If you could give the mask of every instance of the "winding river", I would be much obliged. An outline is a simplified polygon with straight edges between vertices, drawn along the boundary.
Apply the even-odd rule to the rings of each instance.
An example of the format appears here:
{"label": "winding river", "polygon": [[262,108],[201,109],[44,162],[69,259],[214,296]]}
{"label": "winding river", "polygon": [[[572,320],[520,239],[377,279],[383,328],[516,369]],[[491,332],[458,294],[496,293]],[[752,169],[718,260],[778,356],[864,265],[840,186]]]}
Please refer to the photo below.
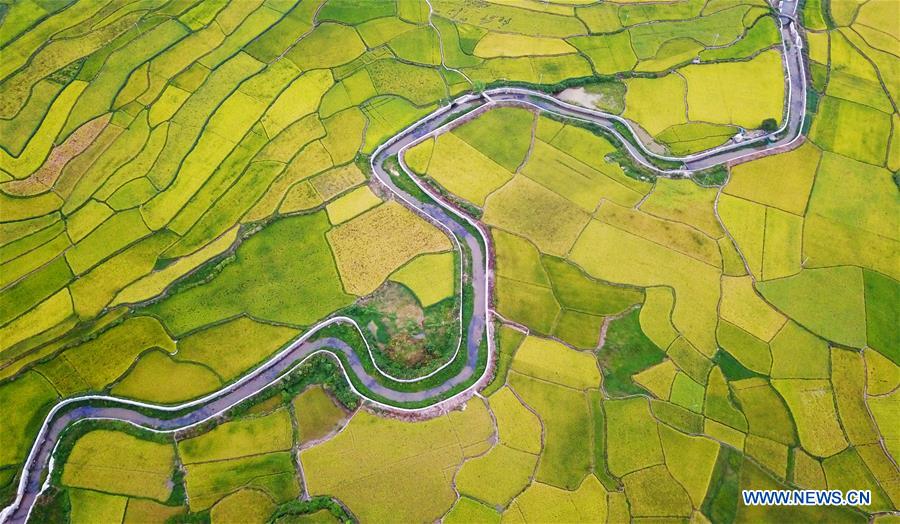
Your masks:
{"label": "winding river", "polygon": [[[786,0],[779,6],[787,99],[783,126],[771,134],[741,143],[732,143],[684,157],[671,157],[655,154],[637,139],[629,122],[617,116],[567,103],[541,92],[518,88],[500,88],[462,96],[404,129],[376,150],[371,158],[372,174],[400,201],[449,234],[458,246],[465,244],[469,259],[473,307],[459,351],[465,351],[465,363],[457,373],[440,384],[413,392],[392,389],[379,380],[377,366],[374,375],[369,373],[357,353],[344,341],[334,338],[313,338],[320,329],[340,323],[347,323],[359,329],[353,320],[345,317],[334,317],[319,323],[241,379],[207,396],[177,406],[163,406],[103,395],[80,396],[61,401],[48,414],[25,462],[14,502],[0,513],[0,522],[22,523],[27,521],[36,499],[47,486],[54,466],[53,453],[64,430],[76,422],[87,420],[118,420],[155,432],[166,433],[185,429],[208,421],[277,382],[312,356],[322,354],[342,356],[337,361],[354,391],[369,403],[389,411],[420,412],[447,409],[468,399],[491,378],[495,350],[490,319],[491,261],[489,236],[483,226],[442,199],[410,173],[403,160],[404,151],[422,141],[445,132],[481,113],[500,106],[519,106],[600,126],[617,139],[636,162],[663,176],[689,176],[698,170],[784,150],[800,140],[805,119],[806,81],[801,39],[796,27],[797,0]],[[431,197],[431,202],[421,201],[399,187],[394,176],[407,176]],[[403,173],[389,173],[383,164],[396,155]],[[479,373],[480,347],[487,340],[487,363]],[[416,382],[430,377],[455,361],[456,355],[442,367],[426,376],[402,382]],[[151,416],[152,412],[184,413],[172,418]],[[657,167],[657,161],[681,167],[664,169]],[[619,131],[627,129],[632,136],[626,137]],[[349,379],[352,375],[361,388]]]}

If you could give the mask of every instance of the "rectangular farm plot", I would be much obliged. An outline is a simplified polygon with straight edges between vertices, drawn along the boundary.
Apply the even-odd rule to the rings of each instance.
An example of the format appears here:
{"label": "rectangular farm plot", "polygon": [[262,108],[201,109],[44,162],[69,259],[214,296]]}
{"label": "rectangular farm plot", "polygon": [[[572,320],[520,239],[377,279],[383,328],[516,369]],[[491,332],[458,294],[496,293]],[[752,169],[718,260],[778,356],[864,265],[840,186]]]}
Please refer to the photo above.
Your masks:
{"label": "rectangular farm plot", "polygon": [[326,235],[331,246],[342,281],[347,292],[358,295],[370,294],[395,270],[414,257],[422,253],[446,251],[451,248],[450,242],[444,233],[397,202],[390,201],[332,229]]}
{"label": "rectangular farm plot", "polygon": [[561,39],[528,36],[515,34],[490,32],[480,39],[474,50],[475,57],[487,58],[524,56],[557,55],[576,53],[576,49]]}
{"label": "rectangular farm plot", "polygon": [[886,211],[897,207],[897,195],[890,171],[826,152],[822,158],[810,199],[803,235],[803,255],[808,258],[806,267],[841,265],[857,265],[870,268],[891,276],[895,279],[900,279],[900,267],[896,262],[896,253],[900,245],[900,220],[897,213]]}
{"label": "rectangular farm plot", "polygon": [[[831,68],[828,76],[826,94],[869,106],[889,114],[893,112],[893,107],[883,88],[877,71],[865,56],[856,49],[842,32],[833,32],[830,39]],[[892,48],[881,48],[886,51]],[[893,15],[886,15],[889,19]],[[827,59],[822,63],[828,63]]]}
{"label": "rectangular farm plot", "polygon": [[436,140],[428,169],[428,175],[449,191],[454,194],[479,206],[483,206],[487,196],[502,186],[512,178],[513,174],[452,133],[445,133]]}
{"label": "rectangular farm plot", "polygon": [[542,252],[559,256],[564,255],[570,248],[589,219],[589,214],[574,206],[572,202],[523,175],[518,175],[496,192],[486,201],[484,221],[525,237],[534,242]]}
{"label": "rectangular farm plot", "polygon": [[535,414],[523,405],[509,387],[503,387],[489,397],[490,406],[496,420],[499,442],[509,447],[533,454],[540,453],[542,447],[541,436],[542,430],[540,420]]}
{"label": "rectangular farm plot", "polygon": [[762,276],[763,255],[766,215],[766,207],[755,202],[724,194],[719,197],[718,213],[725,227],[733,238],[748,268],[756,276]]}
{"label": "rectangular farm plot", "polygon": [[900,363],[900,333],[897,332],[896,327],[900,321],[898,317],[900,313],[893,305],[896,297],[900,295],[900,283],[885,276],[871,271],[863,271],[866,310],[867,342],[868,347],[877,351],[895,363]]}
{"label": "rectangular farm plot", "polygon": [[604,317],[581,312],[569,309],[563,309],[558,318],[551,334],[568,344],[581,349],[592,349],[597,346]]}
{"label": "rectangular farm plot", "polygon": [[178,442],[179,454],[184,464],[188,464],[224,460],[265,453],[289,450],[292,445],[292,425],[289,412],[285,409],[279,409],[267,415],[259,417],[248,417],[227,422],[217,426],[213,430],[195,437]]}
{"label": "rectangular farm plot", "polygon": [[398,58],[412,62],[434,66],[442,65],[441,43],[437,32],[431,27],[417,27],[390,40],[388,45]]}
{"label": "rectangular farm plot", "polygon": [[540,261],[540,254],[533,244],[522,238],[499,229],[492,229],[495,247],[496,267],[496,287],[495,291],[498,311],[507,318],[523,324],[542,333],[549,334],[552,330],[556,319],[560,311],[560,307],[550,286],[550,282]]}
{"label": "rectangular farm plot", "polygon": [[531,145],[533,128],[535,121],[535,116],[530,110],[514,107],[500,107],[488,111],[454,129],[451,133],[464,141],[510,172],[515,172],[525,159]]}
{"label": "rectangular farm plot", "polygon": [[657,135],[672,125],[687,123],[687,109],[685,101],[686,84],[682,77],[675,75],[669,75],[656,79],[635,78],[627,81],[626,109],[623,116],[637,123],[652,135]]}
{"label": "rectangular farm plot", "polygon": [[84,523],[85,524],[103,522],[122,522],[129,501],[127,497],[112,495],[81,489],[69,489],[68,493],[71,506],[70,522],[74,524]]}
{"label": "rectangular farm plot", "polygon": [[801,269],[802,255],[801,251],[802,247],[803,219],[795,215],[773,208],[766,208],[766,228],[763,255],[762,279],[766,280],[779,278],[798,273]]}
{"label": "rectangular farm plot", "polygon": [[633,234],[595,220],[586,227],[571,252],[571,259],[594,277],[643,287],[661,285],[674,287],[676,299],[672,317],[674,323],[704,354],[712,355],[717,347],[714,338],[719,296],[719,269]]}
{"label": "rectangular farm plot", "polygon": [[821,152],[812,143],[804,143],[801,147],[786,153],[759,159],[732,167],[732,175],[724,190],[725,193],[770,206],[798,215],[804,214],[821,156]]}
{"label": "rectangular farm plot", "polygon": [[158,350],[152,350],[143,354],[137,362],[120,381],[113,386],[111,393],[115,395],[155,403],[173,404],[192,399],[219,389],[222,385],[222,380],[210,368],[196,363],[179,361]]}
{"label": "rectangular farm plot", "polygon": [[717,188],[702,187],[689,181],[664,178],[657,178],[652,192],[640,206],[640,210],[657,217],[693,226],[712,238],[720,238],[724,235],[714,211],[715,201],[719,192]]}
{"label": "rectangular farm plot", "polygon": [[687,101],[690,120],[721,124],[732,124],[751,129],[759,128],[763,120],[771,118],[780,124],[782,119],[785,91],[781,54],[775,50],[762,53],[748,62],[701,65],[691,65],[680,70],[687,80]]}
{"label": "rectangular farm plot", "polygon": [[326,206],[326,211],[332,224],[339,224],[348,220],[356,216],[381,203],[381,199],[372,192],[368,186],[363,186],[350,192]]}
{"label": "rectangular farm plot", "polygon": [[447,89],[443,79],[436,69],[412,65],[392,59],[381,59],[373,62],[365,67],[379,95],[396,95],[401,96],[416,106],[425,106],[447,96]]}
{"label": "rectangular farm plot", "polygon": [[537,413],[544,425],[545,435],[544,448],[535,479],[565,489],[576,489],[585,477],[590,474],[592,465],[593,443],[591,437],[592,422],[586,392],[529,377],[512,371],[509,377],[511,388]]}
{"label": "rectangular farm plot", "polygon": [[75,375],[81,377],[91,389],[101,390],[114,381],[127,371],[141,353],[152,348],[161,348],[169,352],[175,352],[175,344],[166,332],[162,324],[156,318],[144,316],[135,316],[104,332],[95,338],[65,351],[55,358],[64,360],[71,366]]}
{"label": "rectangular farm plot", "polygon": [[462,493],[497,506],[505,506],[528,485],[537,464],[539,455],[524,452],[499,443],[484,455],[470,459],[461,467],[454,480],[457,488]]}
{"label": "rectangular farm plot", "polygon": [[[627,30],[619,33],[574,37],[568,40],[589,58],[595,71],[599,74],[613,74],[632,70],[638,61],[631,44],[630,36]],[[583,12],[579,11],[579,17]],[[617,18],[617,14],[611,15]]]}
{"label": "rectangular farm plot", "polygon": [[[519,519],[523,522],[576,522],[588,524],[600,524],[606,522],[608,510],[606,497],[607,493],[595,476],[587,476],[577,490],[565,490],[539,482],[532,483],[513,503],[503,514],[513,523]],[[608,522],[617,522],[629,520],[621,515],[617,517],[610,513]]]}
{"label": "rectangular farm plot", "polygon": [[648,401],[642,398],[633,398],[628,400],[606,401],[602,404],[606,415],[608,465],[611,473],[620,477],[626,474],[664,462],[664,455],[657,428],[658,424],[651,414]]}
{"label": "rectangular farm plot", "polygon": [[367,21],[356,27],[358,32],[368,47],[375,48],[385,43],[399,35],[410,31],[416,28],[416,26],[405,21],[402,18],[387,16]]}
{"label": "rectangular farm plot", "polygon": [[0,467],[12,466],[25,459],[32,445],[32,441],[36,436],[44,416],[58,397],[53,385],[36,371],[27,371],[12,381],[4,382],[0,388],[0,405],[4,406],[3,428],[29,428],[11,432],[4,429],[3,444],[0,448]]}
{"label": "rectangular farm plot", "polygon": [[773,386],[783,397],[796,423],[800,442],[806,451],[815,456],[825,457],[830,456],[846,448],[848,444],[838,418],[831,383],[823,380],[810,380],[782,379],[772,381]]}
{"label": "rectangular farm plot", "polygon": [[453,252],[420,255],[392,274],[391,280],[398,282],[409,288],[416,296],[423,307],[427,307],[453,295],[457,278],[456,273],[456,260]]}
{"label": "rectangular farm plot", "polygon": [[[652,186],[647,182],[638,180],[625,175],[620,165],[615,162],[607,159],[607,155],[618,150],[610,141],[594,132],[574,125],[566,125],[557,131],[539,135],[540,140],[598,171],[619,184],[642,196],[648,192]],[[614,185],[610,186],[603,184],[610,191],[607,197],[616,201],[623,205],[631,205],[636,203],[640,198],[632,200],[635,195],[630,195]],[[538,130],[549,125],[559,125],[547,117],[543,117],[538,120]],[[562,156],[558,159],[565,161],[567,157]],[[616,200],[616,196],[625,200]]]}
{"label": "rectangular farm plot", "polygon": [[722,264],[720,250],[716,241],[693,228],[677,222],[660,219],[646,213],[611,203],[601,206],[596,214],[597,219],[612,226],[629,232],[682,254],[714,267],[720,268]]}
{"label": "rectangular farm plot", "polygon": [[496,280],[496,288],[495,292],[498,312],[510,319],[523,324],[541,333],[547,334],[551,333],[561,309],[550,287],[539,285],[498,276]]}
{"label": "rectangular farm plot", "polygon": [[257,489],[264,492],[278,504],[296,497],[299,491],[299,487],[291,452],[277,452],[228,460],[187,465],[185,478],[191,511],[200,512],[212,506],[219,500],[239,488],[245,487]]}
{"label": "rectangular farm plot", "polygon": [[623,478],[626,494],[629,500],[632,517],[674,516],[689,517],[692,506],[689,496],[680,483],[674,478],[669,470],[662,464],[631,473]]}
{"label": "rectangular farm plot", "polygon": [[829,357],[828,344],[793,321],[789,321],[770,342],[773,360],[771,374],[772,378],[818,378],[827,379],[829,375]]}
{"label": "rectangular farm plot", "polygon": [[512,364],[512,370],[543,380],[578,389],[594,388],[599,387],[601,378],[596,360],[592,354],[587,352],[579,352],[552,340],[528,336],[517,351]]}
{"label": "rectangular farm plot", "polygon": [[521,172],[536,182],[566,198],[586,212],[593,213],[602,197],[624,205],[633,205],[639,201],[642,195],[629,187],[620,183],[601,172],[541,140],[535,140],[532,152]]}
{"label": "rectangular farm plot", "polygon": [[819,111],[810,132],[810,139],[824,149],[863,162],[879,166],[883,165],[886,159],[888,142],[890,136],[891,118],[888,114],[864,105],[834,97],[826,96],[820,103]]}
{"label": "rectangular farm plot", "polygon": [[341,426],[347,416],[345,412],[322,387],[315,386],[308,389],[293,399],[292,403],[297,422],[300,444],[305,444],[324,437]]}
{"label": "rectangular farm plot", "polygon": [[300,452],[310,494],[329,494],[337,497],[352,508],[359,518],[365,521],[429,521],[438,518],[450,508],[457,497],[450,484],[452,476],[446,471],[461,463],[469,446],[487,441],[493,430],[490,416],[483,402],[476,399],[468,403],[466,410],[453,412],[430,420],[411,423],[377,417],[365,412],[359,412],[339,435],[325,443]]}
{"label": "rectangular farm plot", "polygon": [[167,499],[172,490],[170,480],[174,467],[174,449],[172,445],[148,441],[118,431],[96,430],[88,433],[78,439],[63,468],[62,481],[64,485],[140,497],[146,497],[162,501]]}
{"label": "rectangular farm plot", "polygon": [[762,283],[757,286],[762,295],[770,302],[799,323],[823,338],[849,346],[860,348],[866,345],[866,317],[863,276],[861,270],[856,267],[839,266],[829,268],[805,269],[796,275]]}
{"label": "rectangular farm plot", "polygon": [[214,278],[207,283],[176,293],[153,305],[150,310],[162,318],[173,332],[181,334],[199,327],[243,313],[267,320],[303,325],[311,324],[331,312],[349,303],[351,297],[343,292],[325,236],[330,226],[324,212],[281,219],[271,224],[242,243],[236,252],[234,262],[229,264]]}
{"label": "rectangular farm plot", "polygon": [[722,277],[722,299],[720,303],[720,312],[721,318],[734,324],[755,336],[767,342],[775,336],[785,323],[787,319],[777,310],[773,308],[757,295],[754,289],[752,281],[749,277]]}
{"label": "rectangular farm plot", "polygon": [[171,506],[162,504],[148,499],[130,498],[128,501],[123,522],[128,523],[155,522],[164,521],[170,517],[184,513],[186,508],[182,506]]}
{"label": "rectangular farm plot", "polygon": [[551,282],[541,262],[541,255],[535,245],[520,236],[515,235],[501,229],[493,228],[491,232],[495,249],[496,265],[496,275],[549,288]]}

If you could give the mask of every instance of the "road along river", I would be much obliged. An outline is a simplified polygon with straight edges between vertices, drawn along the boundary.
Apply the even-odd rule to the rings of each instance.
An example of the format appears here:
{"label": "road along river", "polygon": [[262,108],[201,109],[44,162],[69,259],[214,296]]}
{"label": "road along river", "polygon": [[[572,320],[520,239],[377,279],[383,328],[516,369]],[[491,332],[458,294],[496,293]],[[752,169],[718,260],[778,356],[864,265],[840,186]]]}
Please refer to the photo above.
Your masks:
{"label": "road along river", "polygon": [[[524,107],[599,126],[618,140],[635,161],[658,174],[689,176],[696,171],[756,156],[777,153],[800,140],[805,117],[806,85],[801,39],[796,27],[797,0],[786,0],[779,7],[787,98],[783,126],[772,134],[742,143],[732,143],[684,157],[669,157],[651,152],[637,137],[628,121],[614,115],[566,103],[542,92],[518,88],[497,88],[478,95],[464,95],[406,128],[377,149],[371,157],[372,175],[403,203],[452,236],[457,246],[465,245],[474,307],[462,338],[465,362],[457,373],[439,384],[416,391],[400,391],[384,384],[393,378],[367,371],[360,356],[345,342],[336,338],[313,338],[323,328],[343,323],[359,328],[351,318],[333,317],[319,323],[241,379],[205,397],[175,406],[156,405],[104,395],[91,395],[65,399],[49,412],[26,459],[14,502],[0,513],[0,522],[25,523],[39,494],[47,487],[54,466],[53,453],[65,428],[83,420],[113,420],[128,423],[154,432],[169,433],[202,424],[274,384],[311,357],[320,354],[334,355],[351,388],[370,404],[394,412],[426,412],[454,406],[469,398],[491,378],[494,347],[489,305],[491,285],[489,238],[483,226],[444,200],[410,172],[403,161],[403,153],[418,142],[447,131],[478,114],[500,106]],[[432,201],[420,200],[398,186],[395,176],[409,177]],[[403,173],[389,174],[384,161],[396,156]],[[424,381],[456,361],[456,356],[429,375],[403,382]],[[679,164],[680,168],[659,168],[657,161]],[[486,342],[486,363],[481,349]],[[631,136],[626,138],[620,130],[626,130]],[[161,415],[179,413],[174,418]],[[159,412],[160,418],[147,413]]]}

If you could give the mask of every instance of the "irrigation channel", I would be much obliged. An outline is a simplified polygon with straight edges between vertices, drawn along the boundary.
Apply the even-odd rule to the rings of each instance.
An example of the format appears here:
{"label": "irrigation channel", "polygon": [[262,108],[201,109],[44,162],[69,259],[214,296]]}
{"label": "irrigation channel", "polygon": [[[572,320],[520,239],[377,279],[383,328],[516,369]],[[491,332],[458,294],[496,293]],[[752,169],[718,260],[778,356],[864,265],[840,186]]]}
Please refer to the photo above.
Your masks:
{"label": "irrigation channel", "polygon": [[[0,512],[0,523],[26,523],[39,494],[49,486],[54,466],[53,454],[65,429],[78,422],[89,420],[107,420],[124,422],[153,432],[171,433],[202,424],[278,382],[312,356],[326,354],[334,357],[354,392],[370,404],[389,411],[412,413],[438,412],[472,397],[491,377],[494,351],[490,304],[491,276],[488,234],[483,226],[444,200],[410,172],[403,161],[403,153],[417,143],[447,131],[482,112],[501,106],[525,107],[601,127],[621,143],[634,160],[646,168],[663,176],[690,176],[693,172],[753,157],[780,152],[801,139],[805,119],[806,85],[802,44],[795,17],[798,0],[785,0],[778,6],[787,97],[783,127],[767,135],[739,143],[732,143],[681,158],[654,154],[640,140],[629,123],[618,116],[566,103],[542,92],[519,88],[500,88],[462,96],[407,127],[377,149],[371,157],[371,172],[397,199],[451,235],[467,255],[473,307],[456,353],[440,368],[418,379],[398,380],[380,373],[373,361],[365,362],[347,342],[333,337],[314,337],[321,329],[343,323],[360,328],[348,317],[333,317],[319,323],[241,379],[205,397],[175,406],[156,405],[104,395],[89,395],[64,399],[49,412],[27,457],[13,503]],[[384,163],[396,155],[402,173],[389,173]],[[437,373],[457,371],[436,385]],[[422,389],[390,386],[423,383]],[[408,181],[419,187],[415,192]],[[398,182],[412,190],[401,189]]]}

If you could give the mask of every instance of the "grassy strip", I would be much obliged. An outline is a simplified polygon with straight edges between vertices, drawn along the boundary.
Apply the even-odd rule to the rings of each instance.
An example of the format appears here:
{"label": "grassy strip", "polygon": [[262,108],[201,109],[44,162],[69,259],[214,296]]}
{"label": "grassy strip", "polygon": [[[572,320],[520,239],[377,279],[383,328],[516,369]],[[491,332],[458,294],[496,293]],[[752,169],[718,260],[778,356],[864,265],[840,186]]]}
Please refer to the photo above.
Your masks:
{"label": "grassy strip", "polygon": [[451,113],[441,120],[437,127],[440,127],[448,123],[458,119],[473,111],[482,107],[482,105],[475,105],[456,112]]}
{"label": "grassy strip", "polygon": [[[522,88],[554,94],[569,88],[579,87],[602,82],[611,82],[616,81],[620,78],[615,75],[591,75],[589,76],[565,79],[557,83],[550,84],[536,83],[521,81],[497,80],[486,83],[479,81],[475,81],[473,91],[477,93],[496,88]],[[631,73],[635,76],[646,76],[644,75],[657,76],[650,74],[639,74]],[[623,74],[626,77],[631,76]]]}
{"label": "grassy strip", "polygon": [[727,380],[732,381],[740,380],[749,378],[760,377],[764,378],[763,376],[746,368],[729,353],[720,349],[714,356],[712,360],[714,364],[719,366]]}
{"label": "grassy strip", "polygon": [[5,507],[12,503],[15,498],[18,485],[18,466],[8,465],[0,469],[0,482],[4,483],[0,489],[0,503]]}
{"label": "grassy strip", "polygon": [[696,172],[692,178],[696,183],[702,187],[720,187],[726,183],[728,176],[728,169],[722,165],[717,165],[702,171]]}
{"label": "grassy strip", "polygon": [[334,518],[342,523],[346,524],[355,521],[349,513],[343,506],[330,497],[324,496],[319,496],[304,500],[293,500],[279,505],[267,522],[272,524],[284,517],[298,516],[312,514],[322,510],[327,510]]}
{"label": "grassy strip", "polygon": [[727,446],[722,446],[718,455],[709,490],[701,507],[701,512],[714,522],[734,522],[739,496],[739,483],[742,461],[742,457],[740,453]]}
{"label": "grassy strip", "polygon": [[67,490],[58,488],[51,486],[36,500],[32,510],[29,522],[70,522],[71,505]]}
{"label": "grassy strip", "polygon": [[631,395],[646,394],[646,391],[632,380],[632,376],[665,360],[666,353],[652,342],[642,331],[639,320],[641,308],[636,308],[631,312],[609,323],[604,345],[598,350],[598,359],[603,375],[603,384],[608,398],[623,398]]}
{"label": "grassy strip", "polygon": [[211,521],[210,510],[208,509],[199,513],[191,513],[171,516],[164,522],[167,524],[210,524]]}

